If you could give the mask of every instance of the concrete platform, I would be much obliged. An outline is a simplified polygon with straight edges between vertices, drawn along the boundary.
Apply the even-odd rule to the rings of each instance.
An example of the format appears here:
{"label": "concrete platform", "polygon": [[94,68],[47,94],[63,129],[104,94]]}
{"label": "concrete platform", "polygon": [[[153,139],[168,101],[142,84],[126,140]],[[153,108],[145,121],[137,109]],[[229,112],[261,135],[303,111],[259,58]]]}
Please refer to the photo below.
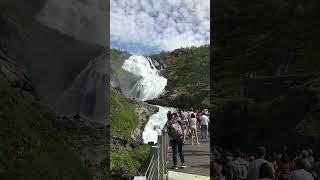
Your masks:
{"label": "concrete platform", "polygon": [[[169,176],[169,180],[171,178],[177,178],[178,175],[183,175],[187,173],[186,177],[194,177],[191,179],[195,179],[197,177],[195,176],[203,178],[202,176],[206,176],[209,180],[210,176],[210,139],[200,139],[199,137],[199,141],[200,145],[191,145],[191,138],[190,140],[188,139],[186,144],[184,145],[183,149],[185,160],[186,168],[179,168],[178,170],[170,169]],[[171,168],[173,165],[172,155],[171,146],[169,149],[169,162],[168,167]],[[179,154],[177,158],[178,160],[178,167],[181,166],[180,161]],[[170,177],[170,172],[171,174],[172,177]],[[198,137],[199,135],[199,131],[198,133]],[[188,174],[191,174],[191,176],[189,175]]]}
{"label": "concrete platform", "polygon": [[210,180],[210,177],[208,176],[203,176],[191,174],[184,173],[172,171],[169,171],[168,174],[169,180]]}

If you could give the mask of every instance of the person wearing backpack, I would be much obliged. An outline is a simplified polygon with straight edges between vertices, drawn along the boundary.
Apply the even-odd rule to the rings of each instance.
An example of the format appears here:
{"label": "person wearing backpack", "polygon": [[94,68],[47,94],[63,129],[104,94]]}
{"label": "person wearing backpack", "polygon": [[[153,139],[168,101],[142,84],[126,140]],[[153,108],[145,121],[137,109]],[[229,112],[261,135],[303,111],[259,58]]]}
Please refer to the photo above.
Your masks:
{"label": "person wearing backpack", "polygon": [[174,166],[173,164],[173,169],[178,169],[177,162],[177,153],[179,153],[181,163],[181,167],[184,168],[187,166],[184,163],[183,144],[183,132],[181,124],[181,120],[177,113],[173,113],[173,118],[168,124],[168,133],[170,138],[170,142],[172,149],[173,156],[173,160]]}
{"label": "person wearing backpack", "polygon": [[228,174],[227,179],[232,180],[243,180],[247,178],[249,163],[243,159],[241,157],[241,151],[238,149],[237,149],[233,152],[233,156],[234,158],[232,161],[230,165],[230,171]]}

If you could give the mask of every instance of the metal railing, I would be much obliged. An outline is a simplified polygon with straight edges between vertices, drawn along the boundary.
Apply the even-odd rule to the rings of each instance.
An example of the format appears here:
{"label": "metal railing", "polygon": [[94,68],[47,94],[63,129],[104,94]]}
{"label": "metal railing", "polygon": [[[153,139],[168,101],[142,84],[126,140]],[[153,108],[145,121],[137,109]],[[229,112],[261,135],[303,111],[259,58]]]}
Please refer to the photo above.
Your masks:
{"label": "metal railing", "polygon": [[160,136],[159,134],[157,143],[153,146],[152,145],[152,150],[153,154],[147,169],[143,176],[145,180],[167,180],[168,178],[168,151],[169,141],[169,137],[165,129],[163,129]]}

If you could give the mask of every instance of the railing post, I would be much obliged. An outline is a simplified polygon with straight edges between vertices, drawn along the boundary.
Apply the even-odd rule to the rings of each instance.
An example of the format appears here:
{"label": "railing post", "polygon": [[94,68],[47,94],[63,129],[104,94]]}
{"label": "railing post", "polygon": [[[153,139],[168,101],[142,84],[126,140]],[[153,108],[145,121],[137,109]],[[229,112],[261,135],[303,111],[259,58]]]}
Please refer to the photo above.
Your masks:
{"label": "railing post", "polygon": [[155,166],[154,169],[155,167],[154,172],[154,178],[157,180],[159,180],[159,142],[157,146],[152,146],[153,153],[154,155],[154,162]]}
{"label": "railing post", "polygon": [[159,172],[158,170],[159,174],[159,180],[162,180],[163,178],[163,155],[162,151],[163,147],[163,137],[161,133],[159,136],[158,134],[158,139],[159,155]]}
{"label": "railing post", "polygon": [[163,160],[162,165],[163,163],[163,175],[162,180],[167,180],[168,178],[167,168],[168,154],[168,147],[169,143],[168,140],[168,136],[165,129],[163,129],[162,132],[162,150],[163,154],[162,156]]}

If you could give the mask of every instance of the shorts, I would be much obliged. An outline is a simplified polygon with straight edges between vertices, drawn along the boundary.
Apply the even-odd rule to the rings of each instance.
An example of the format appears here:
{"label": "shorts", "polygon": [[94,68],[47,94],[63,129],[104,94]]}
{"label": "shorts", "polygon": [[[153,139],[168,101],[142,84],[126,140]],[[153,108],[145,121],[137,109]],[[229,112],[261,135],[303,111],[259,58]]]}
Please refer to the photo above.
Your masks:
{"label": "shorts", "polygon": [[203,132],[207,132],[208,128],[208,126],[206,125],[201,125],[201,131]]}

